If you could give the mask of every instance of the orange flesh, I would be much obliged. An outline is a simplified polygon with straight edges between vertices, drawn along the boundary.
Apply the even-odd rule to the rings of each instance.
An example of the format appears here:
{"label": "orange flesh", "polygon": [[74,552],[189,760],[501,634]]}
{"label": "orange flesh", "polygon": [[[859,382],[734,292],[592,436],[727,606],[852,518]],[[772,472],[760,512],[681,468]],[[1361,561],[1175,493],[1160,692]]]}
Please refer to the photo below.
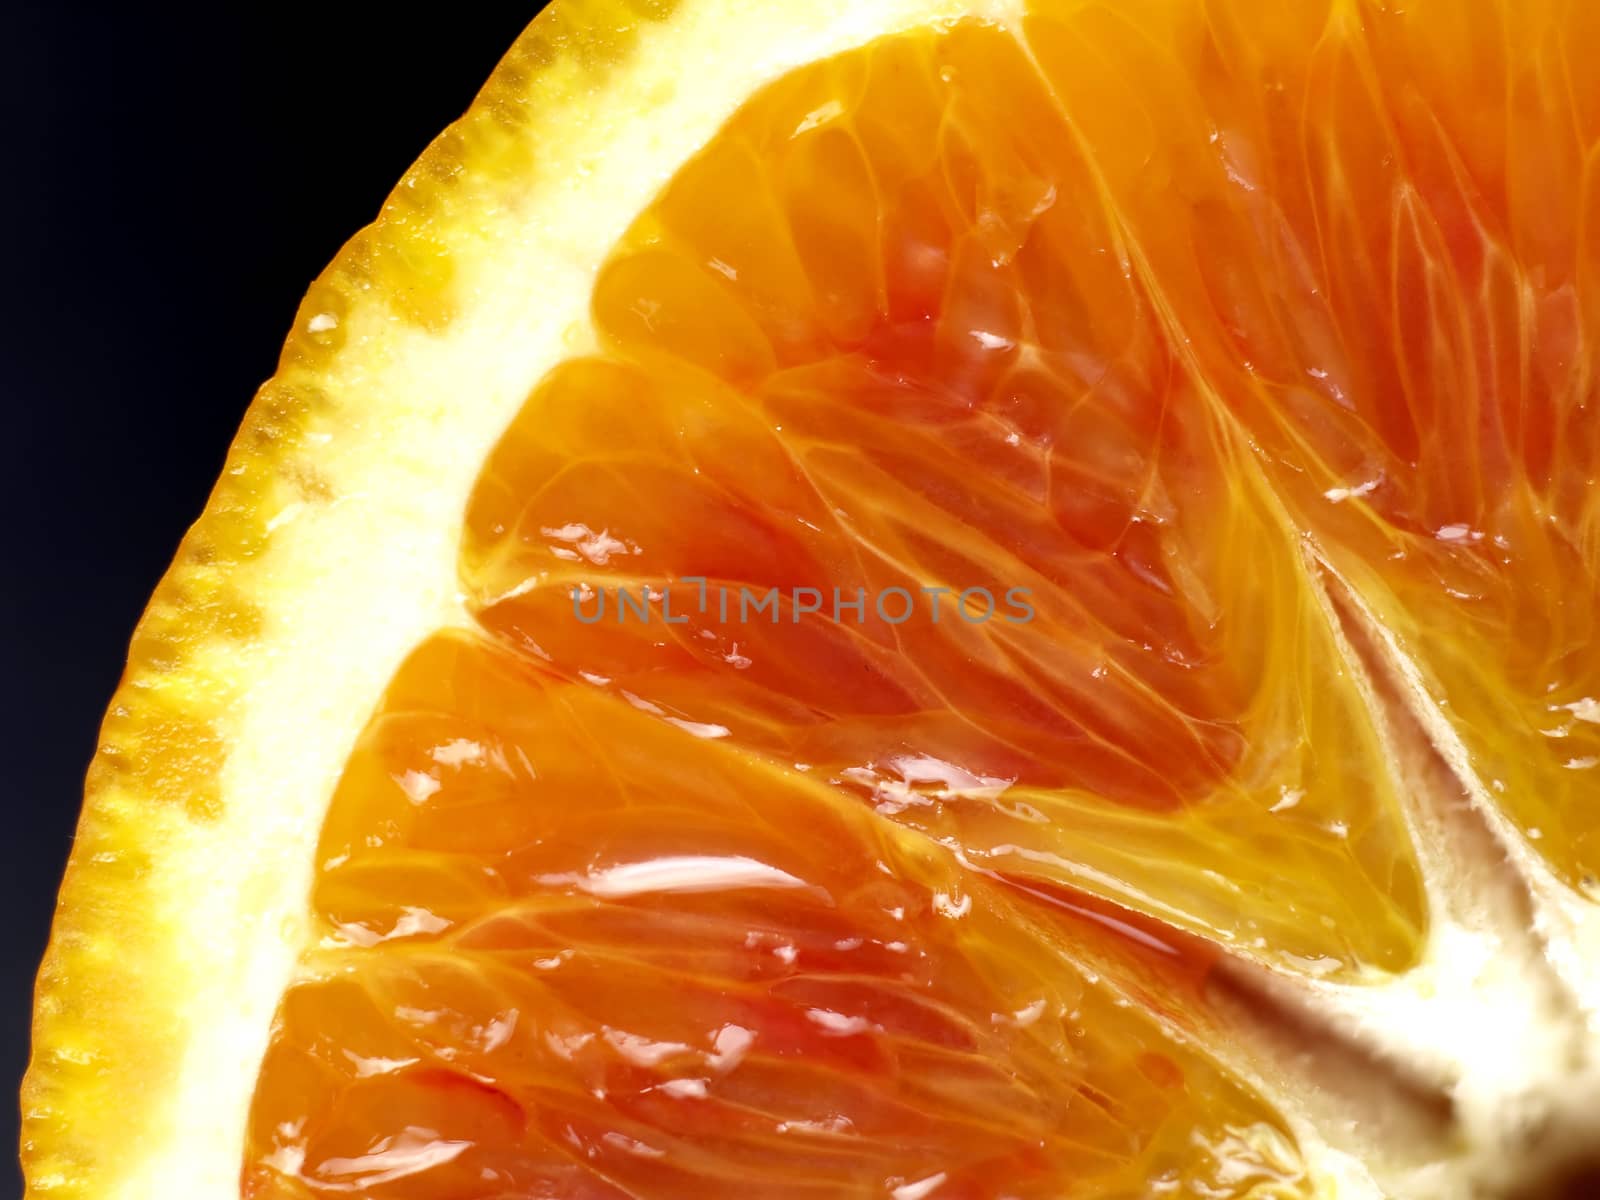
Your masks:
{"label": "orange flesh", "polygon": [[1151,0],[999,29],[972,22],[887,40],[793,74],[755,97],[639,220],[596,281],[592,317],[604,351],[551,372],[486,465],[468,510],[461,576],[480,629],[437,636],[406,663],[354,755],[326,820],[313,905],[323,936],[285,1000],[257,1091],[243,1184],[249,1196],[560,1197],[890,1196],[897,1200],[1137,1194],[1152,1179],[1241,1195],[1268,1179],[1297,1194],[1294,1142],[1261,1099],[1176,1034],[1199,1031],[1206,938],[1284,970],[1351,979],[1407,969],[1420,953],[1429,918],[1383,745],[1320,589],[1318,558],[1393,632],[1508,815],[1570,886],[1589,887],[1599,866],[1600,658],[1592,637],[1600,540],[1590,335],[1600,315],[1596,142],[1600,100],[1575,85],[1562,47],[1600,42],[1579,6],[1546,5],[1481,29],[1446,5],[1272,13]]}
{"label": "orange flesh", "polygon": [[1220,1185],[1231,1170],[1253,1180],[1294,1177],[1292,1142],[1255,1098],[1112,993],[1097,973],[1113,973],[1150,1007],[1180,993],[1195,969],[1147,938],[1137,956],[1107,954],[1105,925],[1024,899],[998,882],[954,870],[945,851],[901,831],[822,783],[762,762],[723,741],[707,746],[597,687],[558,680],[472,638],[442,636],[416,653],[356,754],[325,832],[317,904],[328,934],[307,981],[288,993],[259,1091],[246,1195],[295,1196],[356,1186],[391,1196],[683,1197],[880,1195],[943,1174],[941,1195],[1055,1197],[1069,1178],[1134,1189],[1152,1168]]}

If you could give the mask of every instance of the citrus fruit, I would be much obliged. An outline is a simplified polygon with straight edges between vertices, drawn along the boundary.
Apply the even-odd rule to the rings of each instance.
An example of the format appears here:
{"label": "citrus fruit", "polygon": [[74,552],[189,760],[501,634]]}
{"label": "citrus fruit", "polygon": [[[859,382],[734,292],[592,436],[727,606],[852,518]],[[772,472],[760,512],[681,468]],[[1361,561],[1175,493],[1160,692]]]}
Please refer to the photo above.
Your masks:
{"label": "citrus fruit", "polygon": [[562,0],[535,20],[483,91],[311,290],[210,502],[146,613],[106,724],[39,989],[22,1150],[32,1195],[70,1197],[718,1198],[1439,1197],[1588,1194],[1600,1099],[1600,491],[1600,93],[1590,78],[1600,12],[1575,0],[1309,0],[1280,8],[1233,0],[830,0],[784,9],[732,0]]}

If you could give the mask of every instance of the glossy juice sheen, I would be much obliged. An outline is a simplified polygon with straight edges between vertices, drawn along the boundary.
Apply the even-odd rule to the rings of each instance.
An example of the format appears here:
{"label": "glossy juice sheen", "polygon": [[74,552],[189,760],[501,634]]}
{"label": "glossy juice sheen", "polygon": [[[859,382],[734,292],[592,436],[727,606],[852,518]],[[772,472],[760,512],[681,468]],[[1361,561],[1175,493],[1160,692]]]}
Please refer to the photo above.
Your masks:
{"label": "glossy juice sheen", "polygon": [[[1592,873],[1597,705],[1593,396],[1594,246],[1562,239],[1595,187],[1557,137],[1594,140],[1597,109],[1558,89],[1566,8],[1480,29],[1447,6],[1298,8],[1293,16],[1165,2],[1037,14],[1010,31],[972,22],[887,40],[797,72],[756,95],[641,217],[597,278],[591,315],[601,349],[547,375],[486,465],[469,506],[461,572],[478,629],[436,636],[404,665],[351,760],[324,828],[313,904],[322,936],[285,1000],[258,1086],[244,1180],[248,1196],[403,1196],[1039,1198],[1209,1186],[1215,1195],[1297,1194],[1294,1142],[1261,1099],[1175,1033],[1204,1034],[1205,941],[1290,972],[1357,981],[1405,970],[1419,955],[1429,920],[1384,744],[1321,584],[1330,566],[1413,658],[1475,766],[1562,879],[1583,888]],[[1504,83],[1497,108],[1459,89],[1460,61]]]}

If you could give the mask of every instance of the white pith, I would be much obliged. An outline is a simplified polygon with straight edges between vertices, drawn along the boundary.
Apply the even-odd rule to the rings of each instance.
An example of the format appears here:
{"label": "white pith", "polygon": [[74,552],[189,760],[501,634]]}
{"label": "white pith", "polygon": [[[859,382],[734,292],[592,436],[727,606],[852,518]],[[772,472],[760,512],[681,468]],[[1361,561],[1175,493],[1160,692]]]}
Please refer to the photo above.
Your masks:
{"label": "white pith", "polygon": [[[274,1010],[309,936],[307,905],[320,818],[357,735],[406,653],[437,628],[469,623],[456,578],[462,508],[486,455],[544,371],[592,343],[586,314],[596,265],[666,180],[762,82],[819,57],[928,20],[978,13],[1005,22],[1013,5],[932,0],[814,0],[787,13],[777,39],[769,0],[690,0],[669,23],[644,29],[624,88],[600,89],[560,127],[540,129],[538,185],[501,197],[509,213],[484,223],[472,254],[459,254],[461,310],[441,334],[396,320],[379,298],[354,304],[338,319],[346,341],[321,383],[336,403],[324,425],[306,431],[333,500],[274,513],[269,549],[249,566],[246,584],[266,623],[252,642],[211,642],[175,687],[234,677],[250,680],[247,698],[221,722],[229,753],[221,778],[221,818],[207,825],[166,813],[154,835],[176,846],[160,883],[163,936],[184,950],[172,978],[154,986],[171,1010],[184,1064],[143,1154],[106,1177],[105,1200],[219,1200],[237,1196],[246,1116]],[[1238,1041],[1221,1052],[1288,1114],[1325,1196],[1455,1200],[1499,1194],[1541,1163],[1573,1156],[1600,1139],[1600,909],[1561,884],[1493,804],[1400,650],[1371,622],[1400,694],[1451,771],[1407,740],[1395,759],[1414,787],[1408,817],[1433,914],[1425,960],[1405,976],[1366,985],[1333,985],[1238,965],[1234,979],[1335,1034],[1333,1042],[1257,1039],[1241,1009]],[[1454,1102],[1458,1151],[1407,1115],[1408,1100],[1382,1080],[1345,1078],[1340,1038]],[[1450,816],[1454,786],[1470,801],[1470,819]],[[52,1180],[34,1177],[33,1193],[48,1195]]]}

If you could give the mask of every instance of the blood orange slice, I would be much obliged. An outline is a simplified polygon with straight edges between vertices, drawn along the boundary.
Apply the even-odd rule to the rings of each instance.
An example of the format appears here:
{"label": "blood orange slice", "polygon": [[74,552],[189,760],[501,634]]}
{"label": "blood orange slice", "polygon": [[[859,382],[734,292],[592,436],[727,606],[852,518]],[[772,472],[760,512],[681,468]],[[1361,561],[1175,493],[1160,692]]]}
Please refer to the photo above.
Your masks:
{"label": "blood orange slice", "polygon": [[32,1190],[65,1196],[722,1197],[1490,1196],[1580,1187],[1594,1124],[1600,945],[1592,814],[1600,715],[1595,616],[1594,165],[1600,115],[1576,65],[1600,31],[1574,6],[1306,4],[1287,14],[1177,0],[1128,6],[877,1],[780,14],[748,6],[559,4],[536,21],[477,101],[314,288],[213,499],[143,622],[104,737],[42,982],[24,1150]]}

